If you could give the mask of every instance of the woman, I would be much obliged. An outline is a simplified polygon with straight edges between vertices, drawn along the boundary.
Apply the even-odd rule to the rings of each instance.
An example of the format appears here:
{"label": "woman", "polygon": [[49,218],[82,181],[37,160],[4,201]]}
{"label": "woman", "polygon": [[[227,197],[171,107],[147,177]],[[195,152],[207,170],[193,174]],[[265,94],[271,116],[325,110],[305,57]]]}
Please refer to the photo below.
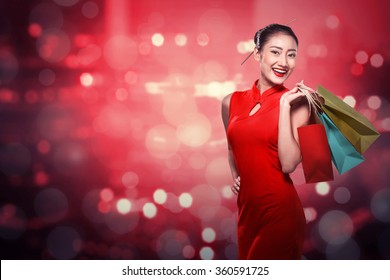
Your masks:
{"label": "woman", "polygon": [[289,175],[301,161],[301,156],[297,132],[297,128],[308,123],[310,114],[309,108],[302,92],[298,90],[299,83],[290,91],[282,85],[295,69],[298,44],[298,39],[290,27],[277,24],[272,24],[256,32],[254,39],[255,43],[254,56],[260,67],[260,76],[251,89],[240,92],[235,92],[225,97],[222,103],[222,116],[228,140],[229,156],[229,161],[234,181],[232,189],[238,196],[239,217],[238,222],[238,246],[240,259],[300,259],[305,231],[305,216],[298,196]]}

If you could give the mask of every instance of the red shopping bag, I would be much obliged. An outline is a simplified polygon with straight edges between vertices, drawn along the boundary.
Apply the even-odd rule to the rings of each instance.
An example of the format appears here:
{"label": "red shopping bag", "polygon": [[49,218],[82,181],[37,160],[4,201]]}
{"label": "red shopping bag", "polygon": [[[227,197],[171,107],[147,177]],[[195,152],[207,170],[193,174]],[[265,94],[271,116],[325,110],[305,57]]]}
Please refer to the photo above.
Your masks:
{"label": "red shopping bag", "polygon": [[333,171],[331,158],[331,154],[324,125],[322,124],[311,124],[306,126],[298,128],[299,141],[302,158],[302,165],[306,183],[313,183],[333,180]]}

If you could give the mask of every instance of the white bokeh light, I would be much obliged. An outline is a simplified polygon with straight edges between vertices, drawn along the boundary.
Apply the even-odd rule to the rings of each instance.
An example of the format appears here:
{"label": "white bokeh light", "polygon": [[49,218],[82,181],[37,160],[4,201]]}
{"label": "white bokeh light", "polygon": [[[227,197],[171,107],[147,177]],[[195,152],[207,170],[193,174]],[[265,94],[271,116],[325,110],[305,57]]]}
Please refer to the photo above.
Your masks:
{"label": "white bokeh light", "polygon": [[328,183],[326,182],[321,182],[316,184],[315,189],[318,194],[322,196],[324,196],[328,194],[330,190],[330,187]]}
{"label": "white bokeh light", "polygon": [[186,208],[187,208],[191,207],[193,200],[192,196],[190,195],[192,194],[186,193],[182,193],[179,197],[179,202],[181,207]]}
{"label": "white bokeh light", "polygon": [[145,216],[146,217],[152,219],[150,218],[154,218],[157,214],[157,208],[153,203],[147,202],[149,203],[145,203],[145,205],[143,207],[143,213]]}
{"label": "white bokeh light", "polygon": [[167,192],[166,194],[165,190],[161,189],[158,189],[154,192],[153,197],[154,201],[158,204],[162,205],[162,204],[166,203],[167,199]]}
{"label": "white bokeh light", "polygon": [[124,214],[126,214],[130,212],[132,207],[132,203],[127,199],[125,198],[121,198],[123,199],[119,199],[116,204],[116,207],[119,213]]}

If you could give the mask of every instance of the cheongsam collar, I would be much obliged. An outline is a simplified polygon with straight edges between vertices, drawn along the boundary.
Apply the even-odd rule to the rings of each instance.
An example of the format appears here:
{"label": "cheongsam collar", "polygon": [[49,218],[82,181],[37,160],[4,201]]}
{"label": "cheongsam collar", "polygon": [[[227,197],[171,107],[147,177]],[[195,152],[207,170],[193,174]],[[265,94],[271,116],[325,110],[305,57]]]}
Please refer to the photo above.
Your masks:
{"label": "cheongsam collar", "polygon": [[260,104],[269,96],[276,92],[284,90],[285,88],[283,84],[279,85],[276,85],[268,89],[261,94],[257,86],[259,80],[256,80],[253,85],[251,91],[250,89],[250,93],[252,100],[256,103],[260,103]]}

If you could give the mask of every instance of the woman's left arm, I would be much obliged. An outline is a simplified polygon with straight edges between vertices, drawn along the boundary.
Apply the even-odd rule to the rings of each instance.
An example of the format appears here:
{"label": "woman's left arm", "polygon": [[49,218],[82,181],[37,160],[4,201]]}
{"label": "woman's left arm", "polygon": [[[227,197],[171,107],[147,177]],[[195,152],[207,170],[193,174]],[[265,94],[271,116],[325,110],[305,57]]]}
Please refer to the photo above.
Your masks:
{"label": "woman's left arm", "polygon": [[307,102],[305,102],[304,94],[296,87],[282,95],[280,102],[280,108],[278,132],[278,153],[283,173],[290,173],[294,171],[296,167],[301,161],[301,153],[299,145],[297,128],[302,126],[308,123],[310,115],[310,113]]}

